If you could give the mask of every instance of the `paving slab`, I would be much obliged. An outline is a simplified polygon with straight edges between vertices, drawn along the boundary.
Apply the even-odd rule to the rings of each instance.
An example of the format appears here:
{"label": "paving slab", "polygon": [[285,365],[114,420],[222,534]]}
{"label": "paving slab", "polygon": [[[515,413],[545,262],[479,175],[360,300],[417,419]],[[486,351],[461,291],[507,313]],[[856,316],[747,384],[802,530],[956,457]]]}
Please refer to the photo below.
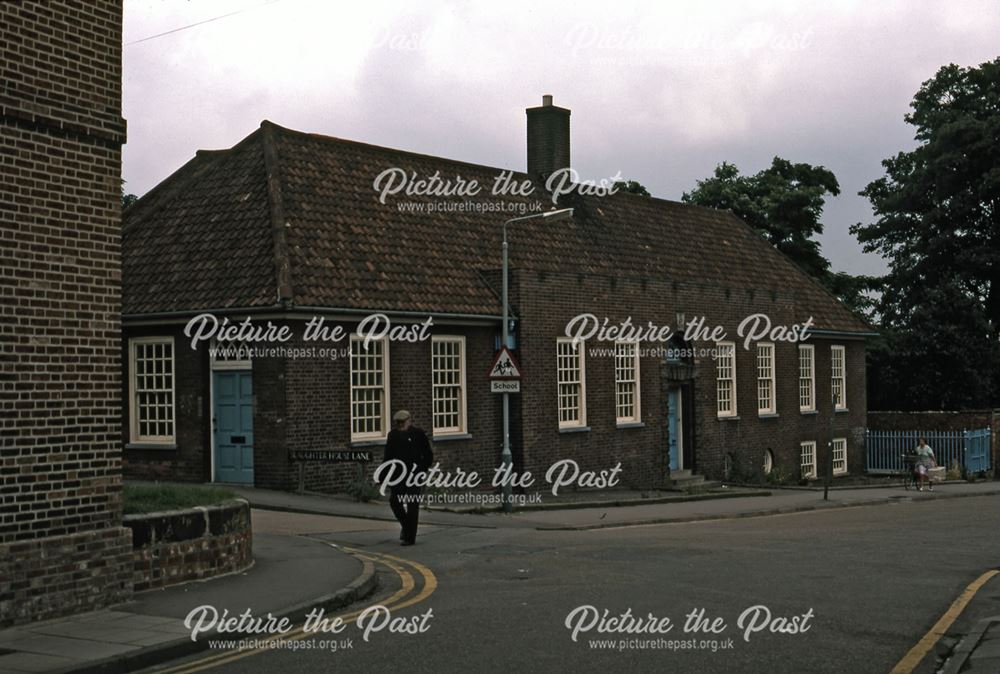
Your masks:
{"label": "paving slab", "polygon": [[[0,631],[0,673],[98,671],[110,667],[122,672],[151,665],[205,647],[190,640],[190,632],[182,621],[196,607],[209,604],[220,612],[240,613],[248,609],[257,616],[267,614],[297,616],[313,606],[346,605],[375,589],[374,568],[324,541],[301,536],[264,533],[254,526],[254,565],[244,572],[136,594],[133,600],[109,609],[23,625]],[[333,517],[313,518],[297,527],[272,521],[271,529],[337,531],[338,523],[318,521]]]}

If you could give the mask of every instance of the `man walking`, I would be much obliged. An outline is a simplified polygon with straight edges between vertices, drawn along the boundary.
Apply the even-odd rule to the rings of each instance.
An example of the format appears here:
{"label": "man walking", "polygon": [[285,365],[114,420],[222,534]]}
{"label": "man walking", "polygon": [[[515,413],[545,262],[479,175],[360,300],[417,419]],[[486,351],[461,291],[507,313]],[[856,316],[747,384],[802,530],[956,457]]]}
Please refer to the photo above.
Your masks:
{"label": "man walking", "polygon": [[[383,461],[399,460],[406,466],[407,478],[421,474],[430,468],[433,463],[433,455],[431,445],[424,431],[413,426],[411,414],[405,410],[400,410],[393,417],[395,427],[388,433]],[[420,486],[407,486],[405,479],[391,487],[390,506],[394,515],[402,527],[400,538],[403,546],[414,545],[417,533],[420,503],[419,498],[421,491]]]}

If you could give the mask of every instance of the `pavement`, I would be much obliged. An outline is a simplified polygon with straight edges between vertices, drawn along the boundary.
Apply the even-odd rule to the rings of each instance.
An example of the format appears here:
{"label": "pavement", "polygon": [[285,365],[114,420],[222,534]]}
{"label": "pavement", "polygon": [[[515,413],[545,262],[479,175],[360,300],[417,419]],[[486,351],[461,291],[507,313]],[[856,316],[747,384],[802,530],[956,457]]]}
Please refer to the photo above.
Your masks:
{"label": "pavement", "polygon": [[352,603],[374,591],[376,580],[373,565],[352,556],[326,542],[306,538],[291,531],[265,534],[267,513],[262,514],[263,527],[256,522],[258,513],[254,513],[254,565],[244,572],[135,594],[134,600],[108,609],[23,625],[0,631],[0,672],[20,674],[26,672],[128,672],[208,648],[205,638],[193,643],[183,620],[193,608],[207,604],[236,616],[249,608],[254,616],[270,614],[297,621],[315,606],[330,610]]}
{"label": "pavement", "polygon": [[[576,530],[775,515],[824,509],[891,504],[903,501],[926,502],[943,499],[1000,494],[1000,482],[983,481],[974,483],[959,482],[940,484],[932,491],[906,491],[900,486],[841,488],[830,491],[828,500],[824,500],[822,490],[805,489],[735,490],[696,495],[679,494],[664,501],[661,492],[648,499],[609,498],[606,503],[550,503],[554,507],[519,511],[509,514],[497,512],[463,513],[435,510],[421,512],[420,522],[428,524],[482,528],[529,528],[543,530]],[[255,508],[390,521],[395,521],[386,503],[381,501],[363,503],[344,498],[310,493],[300,494],[253,488],[232,488]]]}
{"label": "pavement", "polygon": [[[353,603],[375,591],[378,577],[370,560],[348,554],[335,544],[343,537],[375,535],[381,540],[398,528],[385,502],[360,503],[346,498],[249,488],[233,488],[253,506],[255,564],[245,572],[137,594],[132,601],[110,609],[24,625],[0,631],[0,672],[126,672],[181,657],[208,647],[204,639],[194,643],[182,620],[193,607],[208,604],[236,615],[249,608],[255,616],[269,613],[298,620],[313,607],[336,608]],[[506,514],[494,512],[476,514],[439,511],[421,512],[422,533],[458,526],[467,529],[527,529],[539,531],[583,531],[595,529],[625,529],[643,525],[747,518],[820,510],[830,510],[903,503],[928,504],[939,500],[1000,494],[1000,482],[940,484],[933,492],[904,491],[900,486],[834,490],[825,501],[821,491],[790,489],[724,491],[718,497],[678,498],[658,492],[637,505],[631,497],[607,497],[600,503],[578,500],[563,508],[553,499],[549,507]],[[987,583],[941,642],[954,650],[938,653],[942,659],[947,656],[951,674],[968,671],[1000,671],[1000,578]]]}
{"label": "pavement", "polygon": [[977,592],[960,617],[942,639],[943,647],[939,649],[938,655],[939,673],[944,674],[975,674],[1000,672],[1000,575],[995,575]]}

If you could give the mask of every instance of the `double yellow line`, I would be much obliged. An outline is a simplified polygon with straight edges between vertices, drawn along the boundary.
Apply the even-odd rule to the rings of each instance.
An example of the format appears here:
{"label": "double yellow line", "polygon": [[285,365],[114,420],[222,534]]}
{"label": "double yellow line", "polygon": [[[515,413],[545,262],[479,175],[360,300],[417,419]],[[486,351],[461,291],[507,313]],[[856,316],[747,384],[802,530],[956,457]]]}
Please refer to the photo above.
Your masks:
{"label": "double yellow line", "polygon": [[954,600],[947,610],[924,636],[896,665],[889,674],[909,674],[915,670],[925,657],[934,647],[937,642],[947,631],[980,589],[1000,571],[994,569],[985,572],[967,586],[960,596]]}
{"label": "double yellow line", "polygon": [[[394,612],[425,600],[436,590],[438,583],[435,575],[429,568],[417,562],[392,555],[337,546],[356,557],[386,566],[400,576],[401,588],[384,600],[353,611],[337,614],[345,623],[353,622],[364,610],[379,603]],[[160,670],[158,674],[190,674],[237,661],[264,652],[278,650],[266,646],[252,649],[243,649],[209,655],[191,662]],[[300,627],[281,637],[278,641],[296,641],[316,636],[315,632],[306,632]],[[422,588],[414,594],[416,584],[412,570],[422,578]]]}

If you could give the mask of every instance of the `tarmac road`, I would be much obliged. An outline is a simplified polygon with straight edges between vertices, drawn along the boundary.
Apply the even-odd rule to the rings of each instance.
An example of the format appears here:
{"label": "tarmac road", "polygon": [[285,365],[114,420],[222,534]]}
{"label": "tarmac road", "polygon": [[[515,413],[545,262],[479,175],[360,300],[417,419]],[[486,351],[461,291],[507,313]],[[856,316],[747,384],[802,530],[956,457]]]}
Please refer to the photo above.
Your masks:
{"label": "tarmac road", "polygon": [[[353,615],[341,634],[314,636],[296,641],[296,647],[237,654],[221,649],[156,668],[174,674],[195,671],[246,672],[387,672],[658,671],[681,672],[889,672],[938,620],[967,585],[1000,561],[1000,511],[996,496],[821,511],[767,517],[576,531],[539,531],[522,528],[490,529],[442,526],[424,529],[415,547],[399,547],[395,528],[378,523],[344,526],[341,518],[281,513],[272,524],[294,530],[297,516],[310,518],[299,530],[349,547],[377,562],[383,582],[378,595],[357,608],[380,602],[391,604],[400,630],[426,628],[417,635],[374,630],[366,643]],[[591,620],[588,605],[612,618],[628,611],[645,624],[669,618],[674,625],[667,633],[604,634],[584,629]],[[718,617],[726,625],[718,633],[684,632],[685,615],[703,608],[703,629]],[[575,609],[581,620],[576,642],[565,622]],[[912,671],[932,672],[934,651]],[[746,617],[739,628],[739,615],[755,606],[764,606]],[[748,623],[761,630],[744,636]],[[770,633],[771,627],[797,633]]]}

